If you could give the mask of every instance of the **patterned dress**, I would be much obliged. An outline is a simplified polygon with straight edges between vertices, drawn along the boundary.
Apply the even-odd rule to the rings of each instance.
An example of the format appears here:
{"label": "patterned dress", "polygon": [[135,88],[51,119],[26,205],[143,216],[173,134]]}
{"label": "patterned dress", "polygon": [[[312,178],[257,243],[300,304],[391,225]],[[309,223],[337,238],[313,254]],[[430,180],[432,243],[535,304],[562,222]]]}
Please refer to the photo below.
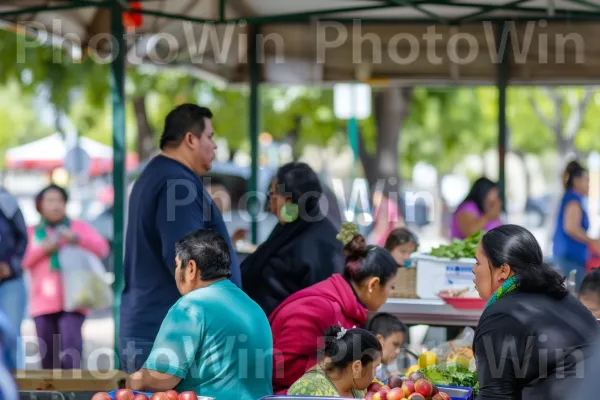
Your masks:
{"label": "patterned dress", "polygon": [[[287,394],[297,396],[334,397],[342,397],[333,383],[321,369],[317,368],[313,368],[307,372],[289,388]],[[352,389],[353,398],[364,398],[367,392]]]}

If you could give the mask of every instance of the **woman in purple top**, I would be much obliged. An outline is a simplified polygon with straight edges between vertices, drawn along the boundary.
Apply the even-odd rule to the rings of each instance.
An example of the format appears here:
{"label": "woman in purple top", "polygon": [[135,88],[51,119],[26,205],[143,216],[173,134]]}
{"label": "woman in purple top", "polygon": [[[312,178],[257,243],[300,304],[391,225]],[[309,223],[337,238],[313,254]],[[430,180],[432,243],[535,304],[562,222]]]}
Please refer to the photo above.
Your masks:
{"label": "woman in purple top", "polygon": [[490,180],[482,177],[475,182],[466,198],[457,208],[452,217],[450,232],[451,239],[464,239],[476,233],[481,230],[487,231],[501,225],[500,215],[502,208],[502,202],[499,195],[497,184]]}

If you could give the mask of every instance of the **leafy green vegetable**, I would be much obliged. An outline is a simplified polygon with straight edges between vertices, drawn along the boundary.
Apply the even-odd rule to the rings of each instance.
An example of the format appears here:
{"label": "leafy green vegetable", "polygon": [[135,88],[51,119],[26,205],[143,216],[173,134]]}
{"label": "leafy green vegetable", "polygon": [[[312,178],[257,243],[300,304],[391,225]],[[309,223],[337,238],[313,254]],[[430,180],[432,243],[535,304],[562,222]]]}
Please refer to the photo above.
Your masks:
{"label": "leafy green vegetable", "polygon": [[462,364],[456,363],[447,363],[443,364],[433,365],[419,370],[427,379],[436,385],[447,385],[472,388],[475,394],[478,392],[479,388],[477,373],[470,370]]}
{"label": "leafy green vegetable", "polygon": [[483,231],[480,231],[462,241],[455,239],[450,245],[441,245],[431,250],[430,255],[437,257],[441,257],[453,259],[464,258],[474,258],[477,246],[483,235]]}

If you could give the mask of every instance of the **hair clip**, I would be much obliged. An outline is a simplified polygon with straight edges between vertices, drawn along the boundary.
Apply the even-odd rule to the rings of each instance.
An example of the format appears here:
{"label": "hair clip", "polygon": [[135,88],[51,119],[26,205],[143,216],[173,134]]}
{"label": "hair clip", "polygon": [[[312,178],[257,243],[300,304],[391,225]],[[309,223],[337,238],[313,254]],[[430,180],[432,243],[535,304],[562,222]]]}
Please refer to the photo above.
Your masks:
{"label": "hair clip", "polygon": [[339,340],[342,339],[345,334],[346,334],[347,330],[343,327],[341,327],[341,329],[339,333],[338,333],[336,337],[338,341]]}

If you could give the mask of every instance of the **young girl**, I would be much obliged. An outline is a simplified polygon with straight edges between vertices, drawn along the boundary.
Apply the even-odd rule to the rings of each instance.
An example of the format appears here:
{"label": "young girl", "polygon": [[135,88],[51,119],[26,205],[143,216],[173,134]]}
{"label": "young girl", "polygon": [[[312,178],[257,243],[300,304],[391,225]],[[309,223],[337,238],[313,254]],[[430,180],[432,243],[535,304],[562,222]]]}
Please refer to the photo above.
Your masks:
{"label": "young girl", "polygon": [[412,232],[405,228],[397,228],[390,232],[385,243],[385,249],[389,251],[393,257],[400,266],[406,266],[409,261],[411,254],[417,250],[418,246],[418,239]]}
{"label": "young girl", "polygon": [[382,348],[381,344],[375,336],[367,330],[356,328],[346,330],[342,327],[332,325],[326,332],[324,337],[325,345],[320,352],[319,363],[308,371],[289,388],[288,395],[294,395],[328,397],[359,398],[365,398],[366,390],[375,377],[375,372],[381,361]]}

